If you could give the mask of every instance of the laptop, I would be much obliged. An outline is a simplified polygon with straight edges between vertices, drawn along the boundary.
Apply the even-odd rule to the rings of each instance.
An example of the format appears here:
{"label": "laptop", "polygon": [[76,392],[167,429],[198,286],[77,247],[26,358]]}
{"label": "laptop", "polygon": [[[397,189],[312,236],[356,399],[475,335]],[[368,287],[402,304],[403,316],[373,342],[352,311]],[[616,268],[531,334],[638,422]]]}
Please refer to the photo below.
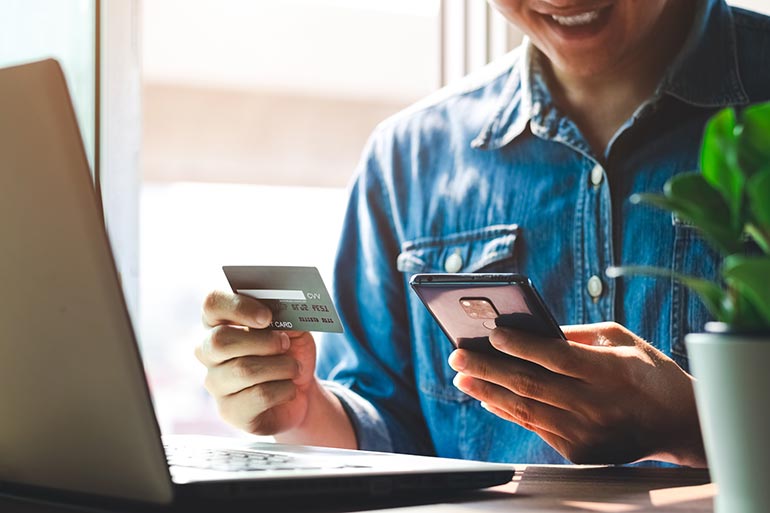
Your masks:
{"label": "laptop", "polygon": [[166,505],[190,497],[279,499],[304,495],[349,496],[482,488],[511,481],[513,465],[279,444],[205,436],[170,436],[161,438],[137,345],[63,74],[55,59],[0,69],[0,489],[27,489]]}

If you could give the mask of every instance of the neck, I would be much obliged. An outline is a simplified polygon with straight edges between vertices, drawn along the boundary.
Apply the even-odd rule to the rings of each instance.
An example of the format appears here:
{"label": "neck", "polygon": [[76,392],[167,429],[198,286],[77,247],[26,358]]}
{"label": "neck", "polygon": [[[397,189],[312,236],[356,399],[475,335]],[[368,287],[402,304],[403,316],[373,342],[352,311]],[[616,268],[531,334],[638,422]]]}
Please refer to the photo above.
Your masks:
{"label": "neck", "polygon": [[545,65],[546,75],[555,102],[578,126],[596,155],[604,155],[607,145],[617,131],[642,103],[653,95],[667,68],[682,47],[692,21],[693,6],[691,2],[677,0],[670,3],[670,10],[662,16],[653,36],[635,52],[626,56],[612,67],[596,74],[586,75],[576,75],[564,72],[551,65]]}

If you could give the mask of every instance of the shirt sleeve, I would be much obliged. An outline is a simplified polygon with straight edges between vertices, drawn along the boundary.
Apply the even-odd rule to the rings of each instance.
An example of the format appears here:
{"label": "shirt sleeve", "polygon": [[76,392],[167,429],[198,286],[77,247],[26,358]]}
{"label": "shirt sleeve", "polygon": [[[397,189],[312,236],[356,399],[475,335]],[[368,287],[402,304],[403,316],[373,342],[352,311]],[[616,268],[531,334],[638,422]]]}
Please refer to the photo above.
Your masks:
{"label": "shirt sleeve", "polygon": [[364,450],[386,452],[393,452],[393,444],[387,427],[383,418],[375,407],[368,401],[354,392],[349,388],[339,383],[332,381],[322,381],[323,386],[338,398],[351,421],[356,435],[359,448]]}
{"label": "shirt sleeve", "polygon": [[407,313],[405,279],[395,266],[400,247],[394,209],[392,184],[384,176],[397,161],[394,139],[375,132],[368,145],[351,188],[334,269],[333,296],[345,331],[344,335],[327,334],[320,339],[317,371],[320,378],[328,381],[327,386],[342,402],[353,423],[360,449],[416,454],[435,454],[421,408],[414,375],[409,318]]}

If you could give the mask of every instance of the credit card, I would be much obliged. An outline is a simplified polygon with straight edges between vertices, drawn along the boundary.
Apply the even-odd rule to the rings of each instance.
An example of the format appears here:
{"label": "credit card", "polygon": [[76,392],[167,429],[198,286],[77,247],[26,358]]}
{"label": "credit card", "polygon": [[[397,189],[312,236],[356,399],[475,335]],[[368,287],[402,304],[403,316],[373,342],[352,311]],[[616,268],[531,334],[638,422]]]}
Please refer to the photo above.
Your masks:
{"label": "credit card", "polygon": [[343,329],[338,315],[318,270],[314,267],[274,266],[224,266],[223,270],[233,291],[237,293],[258,299],[267,305],[273,313],[273,320],[267,329],[342,333]]}

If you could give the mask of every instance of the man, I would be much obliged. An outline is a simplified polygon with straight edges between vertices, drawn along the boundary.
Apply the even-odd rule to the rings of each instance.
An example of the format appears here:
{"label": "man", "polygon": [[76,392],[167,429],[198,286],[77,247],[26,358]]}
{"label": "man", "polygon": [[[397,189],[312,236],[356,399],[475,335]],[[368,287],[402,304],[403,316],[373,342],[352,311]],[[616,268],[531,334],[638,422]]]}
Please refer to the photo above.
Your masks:
{"label": "man", "polygon": [[[226,420],[252,433],[274,434],[279,441],[501,461],[622,463],[649,460],[696,466],[706,465],[683,341],[685,332],[699,330],[708,317],[699,300],[678,284],[641,278],[607,281],[602,270],[619,263],[654,265],[713,278],[719,259],[691,229],[662,212],[628,203],[632,192],[659,192],[669,176],[697,168],[700,135],[707,118],[719,108],[770,99],[770,22],[766,17],[731,8],[719,0],[497,0],[491,3],[529,37],[522,46],[504,60],[384,122],[373,134],[353,184],[336,265],[334,288],[346,335],[323,340],[316,369],[316,345],[310,334],[263,331],[271,312],[257,301],[221,292],[211,293],[204,306],[204,321],[213,328],[195,354],[209,368],[206,383]],[[519,361],[454,350],[406,284],[412,273],[493,271],[526,273],[537,285],[569,341],[542,339],[500,328],[492,332],[490,342]]]}

